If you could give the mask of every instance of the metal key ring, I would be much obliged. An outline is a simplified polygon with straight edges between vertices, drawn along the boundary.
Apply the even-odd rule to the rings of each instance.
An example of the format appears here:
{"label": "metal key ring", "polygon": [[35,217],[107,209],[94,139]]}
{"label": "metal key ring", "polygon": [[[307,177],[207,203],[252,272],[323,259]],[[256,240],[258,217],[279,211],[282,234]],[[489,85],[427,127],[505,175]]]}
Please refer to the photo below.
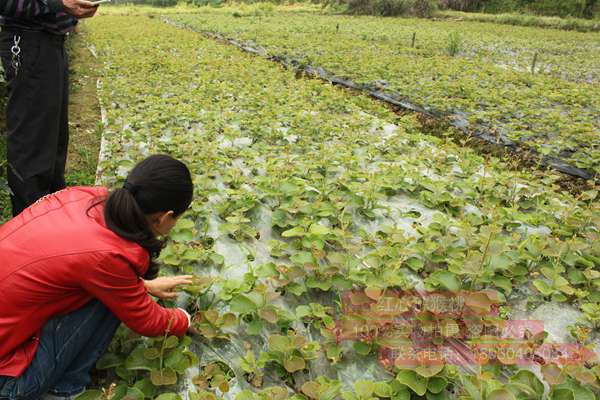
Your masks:
{"label": "metal key ring", "polygon": [[21,37],[16,35],[14,37],[14,44],[11,48],[11,51],[13,55],[18,56],[21,52],[21,48],[19,47],[21,39]]}

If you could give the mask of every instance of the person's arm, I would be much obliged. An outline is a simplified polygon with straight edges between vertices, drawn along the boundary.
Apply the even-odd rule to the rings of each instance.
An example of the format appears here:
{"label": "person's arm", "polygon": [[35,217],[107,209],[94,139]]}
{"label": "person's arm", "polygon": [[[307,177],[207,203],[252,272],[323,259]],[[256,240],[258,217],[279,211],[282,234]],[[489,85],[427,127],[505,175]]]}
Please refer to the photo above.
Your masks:
{"label": "person's arm", "polygon": [[26,18],[31,18],[46,14],[61,12],[65,12],[79,18],[85,18],[93,15],[97,9],[90,1],[86,0],[0,0],[0,15],[7,17]]}
{"label": "person's arm", "polygon": [[112,255],[108,255],[101,258],[95,267],[84,269],[80,277],[82,287],[92,295],[102,302],[126,325],[134,331],[144,336],[153,337],[163,335],[168,329],[170,334],[183,337],[189,326],[188,316],[182,309],[171,309],[163,308],[153,301],[147,292],[143,281],[125,259]]}
{"label": "person's arm", "polygon": [[0,15],[8,17],[33,17],[45,14],[54,13],[61,11],[63,11],[63,5],[61,0],[4,0],[0,2]]}
{"label": "person's arm", "polygon": [[[184,275],[180,276],[158,277],[152,280],[143,280],[145,288],[149,294],[158,298],[166,300],[172,299],[176,299],[178,295],[176,291],[176,288],[181,285],[188,285],[193,283],[192,279],[193,275]],[[188,333],[190,333],[192,323],[190,314],[184,308],[178,308],[186,314],[188,321]]]}

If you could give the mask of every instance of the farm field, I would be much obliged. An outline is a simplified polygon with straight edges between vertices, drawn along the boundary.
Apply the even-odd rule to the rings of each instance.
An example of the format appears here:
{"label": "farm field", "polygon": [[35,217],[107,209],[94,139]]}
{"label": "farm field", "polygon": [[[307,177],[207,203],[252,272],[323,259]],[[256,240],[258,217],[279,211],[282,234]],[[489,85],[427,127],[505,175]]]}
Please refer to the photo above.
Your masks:
{"label": "farm field", "polygon": [[386,91],[396,92],[403,98],[429,109],[451,114],[451,118],[468,121],[473,127],[482,126],[492,131],[492,135],[509,139],[517,144],[534,147],[540,154],[558,157],[575,166],[595,172],[600,171],[600,82],[600,32],[584,33],[461,21],[360,17],[318,14],[314,12],[287,12],[283,9],[246,9],[242,8],[205,9],[201,12],[167,16],[172,21],[184,24],[196,30],[214,32],[265,48],[270,55],[285,56],[304,64],[322,67],[333,74]]}
{"label": "farm field", "polygon": [[[450,138],[422,134],[416,115],[398,116],[380,103],[312,79],[298,79],[292,71],[196,33],[164,23],[157,11],[153,18],[103,15],[84,22],[89,42],[101,66],[98,96],[105,115],[99,183],[118,186],[136,161],[152,153],[165,152],[186,161],[194,175],[196,199],[171,236],[172,241],[160,256],[166,273],[195,273],[196,282],[177,303],[193,313],[199,337],[142,339],[123,329],[98,365],[117,386],[109,390],[111,398],[270,399],[555,399],[592,400],[597,398],[600,369],[594,361],[567,366],[539,354],[532,365],[519,365],[512,359],[475,365],[427,364],[419,360],[412,368],[382,362],[382,349],[394,347],[395,342],[375,335],[371,324],[344,314],[344,296],[354,305],[370,305],[390,298],[393,290],[468,291],[478,294],[471,304],[490,313],[497,301],[497,318],[481,317],[481,325],[493,325],[507,319],[544,319],[549,342],[577,344],[590,351],[599,351],[600,288],[600,208],[595,190],[576,196],[558,190],[559,173],[519,170],[501,160],[458,145]],[[228,15],[186,16],[186,22],[223,29]],[[361,327],[361,334],[344,340],[335,334],[336,321]],[[576,84],[542,73],[522,80]],[[323,40],[321,51],[326,60],[334,42]],[[371,65],[376,72],[367,79],[384,79],[384,69]],[[529,349],[534,352],[546,335],[539,333]],[[85,399],[107,397],[101,391],[88,391]],[[451,342],[459,332],[446,330],[442,340]],[[356,40],[358,61],[368,46]],[[579,94],[593,104],[594,93]],[[308,41],[302,51],[318,45]],[[384,46],[378,38],[370,47]]]}

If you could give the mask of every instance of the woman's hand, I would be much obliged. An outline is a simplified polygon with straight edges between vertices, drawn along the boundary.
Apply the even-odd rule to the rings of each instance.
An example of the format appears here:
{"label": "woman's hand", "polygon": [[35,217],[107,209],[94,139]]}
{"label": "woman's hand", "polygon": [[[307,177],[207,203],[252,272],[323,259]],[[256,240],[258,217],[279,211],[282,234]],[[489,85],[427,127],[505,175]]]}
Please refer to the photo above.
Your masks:
{"label": "woman's hand", "polygon": [[62,0],[64,11],[69,14],[78,18],[87,18],[92,17],[96,12],[99,6],[96,6],[91,2],[87,0]]}
{"label": "woman's hand", "polygon": [[150,294],[161,299],[173,299],[177,297],[175,290],[179,285],[188,285],[193,283],[191,275],[182,275],[184,276],[163,277],[159,277],[152,280],[144,280],[145,287]]}

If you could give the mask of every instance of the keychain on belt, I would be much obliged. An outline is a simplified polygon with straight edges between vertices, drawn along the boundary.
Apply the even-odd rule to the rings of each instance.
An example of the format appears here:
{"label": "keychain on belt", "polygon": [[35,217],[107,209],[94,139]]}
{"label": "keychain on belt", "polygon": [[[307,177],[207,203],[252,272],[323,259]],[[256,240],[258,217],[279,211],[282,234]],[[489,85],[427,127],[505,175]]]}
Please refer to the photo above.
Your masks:
{"label": "keychain on belt", "polygon": [[21,50],[20,46],[21,37],[16,35],[14,37],[14,44],[11,49],[12,57],[12,66],[15,72],[15,76],[18,75],[19,70],[21,65],[21,56],[20,58]]}

